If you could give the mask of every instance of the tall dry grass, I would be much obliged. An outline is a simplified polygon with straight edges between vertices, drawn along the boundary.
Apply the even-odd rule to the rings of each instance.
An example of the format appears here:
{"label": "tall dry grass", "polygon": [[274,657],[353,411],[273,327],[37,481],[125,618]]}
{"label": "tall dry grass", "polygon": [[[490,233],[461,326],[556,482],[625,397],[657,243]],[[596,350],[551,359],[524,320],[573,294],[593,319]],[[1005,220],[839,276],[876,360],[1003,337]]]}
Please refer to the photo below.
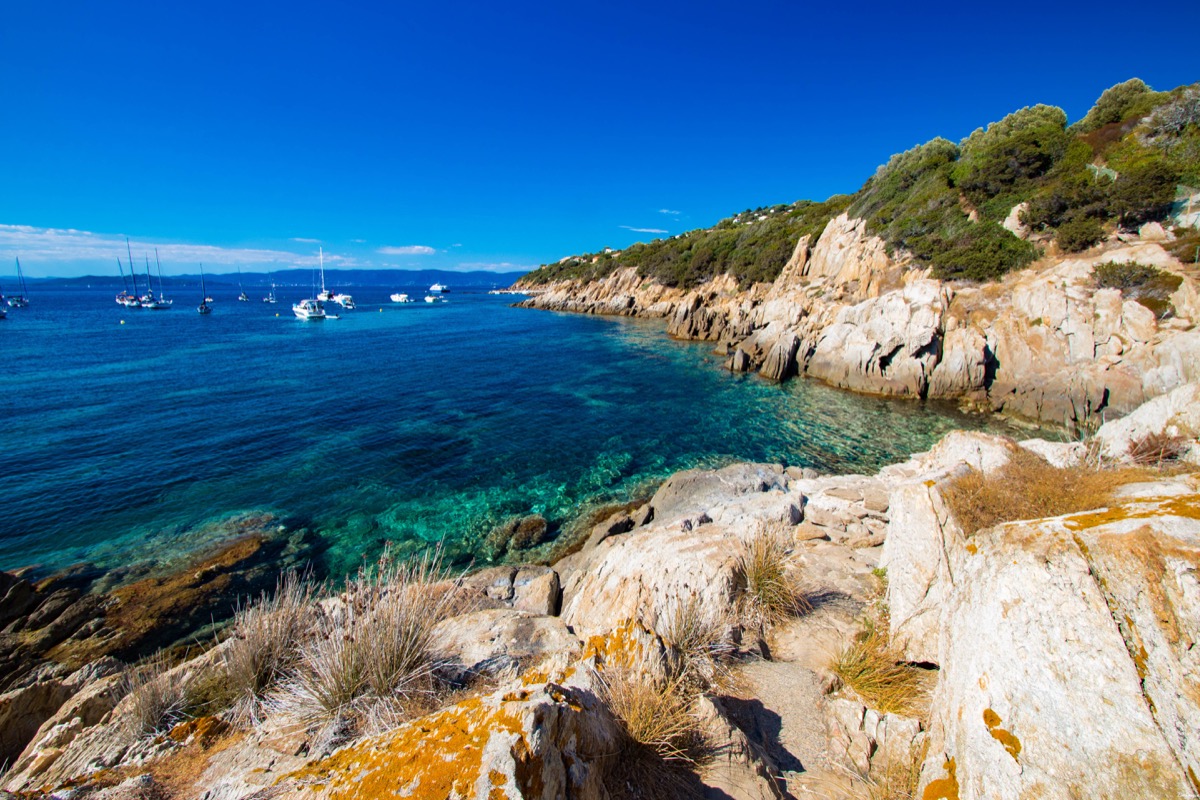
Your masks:
{"label": "tall dry grass", "polygon": [[805,595],[797,572],[792,566],[790,556],[790,540],[785,530],[780,526],[767,525],[758,530],[750,540],[744,543],[738,561],[738,569],[745,582],[745,590],[740,600],[742,619],[751,627],[766,631],[789,618],[811,611],[811,605]]}
{"label": "tall dry grass", "polygon": [[1080,466],[1064,468],[1055,467],[1033,453],[1019,447],[1006,464],[989,477],[975,469],[955,479],[941,492],[967,536],[1004,522],[1051,517],[1104,507],[1111,504],[1115,490],[1124,484],[1153,477],[1154,473],[1144,468]]}
{"label": "tall dry grass", "polygon": [[656,632],[674,653],[673,674],[701,690],[707,689],[721,681],[725,675],[724,662],[731,656],[735,649],[730,637],[731,615],[714,604],[705,604],[698,595],[692,594],[685,598],[675,597],[668,602],[667,611],[659,621]]}
{"label": "tall dry grass", "polygon": [[273,595],[263,594],[257,602],[239,608],[235,613],[230,634],[221,653],[223,688],[231,699],[231,716],[236,725],[251,725],[261,720],[263,709],[263,699],[267,692],[295,666],[300,656],[300,645],[310,631],[313,619],[313,587],[310,581],[293,570],[280,577]]}
{"label": "tall dry grass", "polygon": [[185,682],[167,674],[171,666],[165,653],[161,651],[139,665],[128,670],[121,680],[126,713],[124,719],[129,737],[134,740],[150,737],[166,732],[184,719],[188,701],[188,689]]}
{"label": "tall dry grass", "polygon": [[865,629],[837,654],[831,666],[836,675],[861,698],[865,704],[883,713],[894,713],[909,716],[919,715],[926,702],[928,694],[927,676],[924,671],[905,662],[902,654],[889,640],[886,621],[878,621],[868,618]]}
{"label": "tall dry grass", "polygon": [[440,548],[411,561],[398,561],[386,550],[377,563],[349,580],[339,598],[326,602],[311,637],[300,647],[298,660],[290,676],[273,698],[275,708],[305,723],[334,724],[371,731],[389,728],[406,718],[408,710],[435,690],[436,655],[433,631],[437,624],[454,613],[460,582],[447,579]]}

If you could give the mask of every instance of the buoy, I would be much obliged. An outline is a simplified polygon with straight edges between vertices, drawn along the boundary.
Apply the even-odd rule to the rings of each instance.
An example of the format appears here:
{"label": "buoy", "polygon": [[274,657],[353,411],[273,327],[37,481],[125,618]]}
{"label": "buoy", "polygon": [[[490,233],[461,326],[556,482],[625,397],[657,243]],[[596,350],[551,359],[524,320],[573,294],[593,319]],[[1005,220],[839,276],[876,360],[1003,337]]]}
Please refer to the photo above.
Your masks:
{"label": "buoy", "polygon": [[120,324],[123,325],[125,324],[125,322],[122,318],[122,320],[120,320]]}
{"label": "buoy", "polygon": [[276,319],[277,318],[279,317],[279,313],[277,312],[275,315]]}

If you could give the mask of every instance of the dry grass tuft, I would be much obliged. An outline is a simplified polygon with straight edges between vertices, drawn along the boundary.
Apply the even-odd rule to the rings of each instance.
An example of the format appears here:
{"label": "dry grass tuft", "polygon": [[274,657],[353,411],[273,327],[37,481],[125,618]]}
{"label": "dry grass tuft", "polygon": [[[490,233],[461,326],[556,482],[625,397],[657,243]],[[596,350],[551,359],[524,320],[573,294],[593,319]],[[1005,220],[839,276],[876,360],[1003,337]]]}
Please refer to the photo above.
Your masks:
{"label": "dry grass tuft", "polygon": [[167,676],[171,665],[162,651],[126,672],[122,681],[128,712],[126,719],[129,734],[134,740],[151,737],[165,732],[184,719],[188,700],[188,694],[186,682]]}
{"label": "dry grass tuft", "polygon": [[262,699],[267,691],[293,668],[299,659],[299,646],[312,625],[313,607],[313,589],[311,583],[293,571],[281,576],[273,596],[263,595],[258,602],[238,609],[233,620],[231,636],[222,652],[222,665],[226,691],[232,699],[232,717],[236,724],[245,726],[259,722],[262,712]]}
{"label": "dry grass tuft", "polygon": [[888,760],[876,774],[867,778],[869,800],[917,800],[920,796],[918,792],[922,768],[929,749],[929,741],[927,736],[920,745],[913,747],[902,756],[894,756]]}
{"label": "dry grass tuft", "polygon": [[1104,507],[1111,503],[1115,489],[1125,484],[1153,477],[1153,473],[1143,468],[1054,467],[1037,455],[1019,448],[1007,464],[990,477],[974,469],[953,481],[941,492],[967,536],[1004,522],[1051,517]]}
{"label": "dry grass tuft", "polygon": [[738,565],[745,582],[745,591],[741,599],[742,617],[749,626],[764,630],[779,624],[789,618],[811,611],[811,607],[800,586],[796,572],[790,568],[790,540],[786,531],[779,526],[768,526],[761,529],[743,546]]}
{"label": "dry grass tuft", "polygon": [[669,603],[668,612],[659,622],[657,633],[677,656],[676,675],[702,690],[720,682],[723,675],[722,663],[736,650],[730,639],[730,620],[728,615],[712,605],[707,605],[696,595],[691,595],[685,599],[675,598]]}
{"label": "dry grass tuft", "polygon": [[272,700],[280,711],[303,722],[353,730],[380,731],[394,726],[408,717],[410,711],[436,690],[433,627],[452,614],[461,582],[445,580],[440,549],[409,562],[398,562],[386,551],[374,567],[362,570],[346,583],[345,592],[327,606],[317,622],[314,635],[301,647],[297,666]]}
{"label": "dry grass tuft", "polygon": [[1192,441],[1186,437],[1161,433],[1151,433],[1132,441],[1128,450],[1128,454],[1134,464],[1141,466],[1158,467],[1170,462],[1177,462],[1188,450]]}
{"label": "dry grass tuft", "polygon": [[902,654],[891,644],[886,632],[886,624],[868,620],[866,627],[836,658],[831,667],[844,683],[855,691],[867,705],[883,713],[895,713],[909,716],[918,715],[927,696],[928,685],[923,671],[904,662]]}

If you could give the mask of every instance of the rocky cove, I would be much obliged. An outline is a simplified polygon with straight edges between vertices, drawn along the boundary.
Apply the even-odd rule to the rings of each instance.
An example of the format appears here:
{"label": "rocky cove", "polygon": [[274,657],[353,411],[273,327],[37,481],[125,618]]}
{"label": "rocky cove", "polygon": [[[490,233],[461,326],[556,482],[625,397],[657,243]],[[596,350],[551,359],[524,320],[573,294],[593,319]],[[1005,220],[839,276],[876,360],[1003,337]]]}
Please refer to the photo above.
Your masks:
{"label": "rocky cove", "polygon": [[[665,286],[627,266],[591,283],[572,280],[542,285],[518,284],[534,295],[522,304],[530,308],[665,319],[669,336],[712,342],[729,354],[729,369],[756,372],[773,381],[802,375],[853,391],[901,397],[956,399],[971,408],[1050,425],[1094,427],[1102,417],[1126,414],[1149,399],[1200,377],[1200,298],[1195,267],[1183,264],[1162,246],[1172,235],[1153,222],[1135,234],[1120,234],[1083,254],[1064,255],[1051,248],[1035,265],[987,284],[936,280],[901,250],[890,254],[883,240],[868,233],[864,221],[842,214],[831,221],[815,243],[804,236],[774,283],[743,286],[726,274],[689,290]],[[1180,280],[1169,299],[1171,313],[1161,316],[1113,288],[1101,288],[1093,275],[1096,265],[1111,262],[1150,265]],[[1019,222],[1020,207],[1014,209],[1005,225],[1020,235],[1029,236]]]}
{"label": "rocky cove", "polygon": [[[272,700],[292,678],[280,673],[260,689],[265,700],[250,718],[210,699],[146,717],[148,695],[217,696],[247,631],[237,625],[199,652],[174,652],[139,680],[130,664],[155,651],[151,637],[122,622],[121,610],[167,606],[167,620],[205,613],[198,586],[229,580],[250,595],[271,575],[254,554],[303,556],[303,542],[273,538],[270,520],[249,522],[243,538],[181,574],[95,595],[5,575],[0,603],[7,657],[0,715],[7,796],[76,798],[457,797],[694,797],[1149,798],[1196,796],[1200,763],[1196,652],[1200,565],[1200,385],[1190,382],[1146,403],[1124,418],[1105,423],[1087,445],[955,432],[924,453],[870,475],[825,475],[766,463],[674,474],[649,501],[600,521],[577,551],[548,566],[497,567],[459,577],[410,572],[386,591],[438,598],[426,656],[440,689],[385,720],[351,726],[352,713],[314,721]],[[1032,457],[1047,470],[1109,471],[1118,477],[1105,506],[970,530],[953,498],[966,474],[996,482]],[[673,751],[634,739],[642,729],[620,691],[632,674],[659,699],[680,694],[693,743]],[[911,697],[899,705],[859,683],[846,663],[857,645],[882,640],[889,660],[913,680]],[[777,562],[803,596],[778,617],[754,614],[755,550],[766,538],[780,544]],[[350,592],[301,598],[304,621],[287,646],[303,649],[351,618],[360,601]],[[1171,452],[1166,468],[1128,468],[1148,440]],[[708,632],[700,649],[681,630],[680,619]]]}

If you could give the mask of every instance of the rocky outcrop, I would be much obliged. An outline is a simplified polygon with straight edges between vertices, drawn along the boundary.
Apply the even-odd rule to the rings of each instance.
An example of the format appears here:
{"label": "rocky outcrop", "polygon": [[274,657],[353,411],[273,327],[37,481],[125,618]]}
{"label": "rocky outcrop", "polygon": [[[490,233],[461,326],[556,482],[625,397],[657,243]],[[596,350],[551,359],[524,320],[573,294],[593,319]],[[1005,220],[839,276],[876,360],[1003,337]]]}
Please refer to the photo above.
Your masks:
{"label": "rocky outcrop", "polygon": [[[1093,255],[1044,260],[993,285],[936,282],[901,253],[889,255],[883,241],[866,233],[864,222],[843,215],[831,221],[814,246],[804,237],[775,283],[741,289],[726,275],[688,291],[664,287],[626,267],[594,283],[559,282],[521,304],[531,308],[668,318],[671,337],[718,342],[729,355],[729,369],[756,372],[773,381],[806,375],[852,391],[906,397],[959,399],[972,406],[1057,425],[1090,425],[1102,415],[1126,414],[1146,400],[1200,378],[1200,290],[1195,279],[1150,235],[1114,241]],[[1183,280],[1171,300],[1174,315],[1164,319],[1114,289],[1096,289],[1092,268],[1104,261],[1134,261],[1176,273]]]}

